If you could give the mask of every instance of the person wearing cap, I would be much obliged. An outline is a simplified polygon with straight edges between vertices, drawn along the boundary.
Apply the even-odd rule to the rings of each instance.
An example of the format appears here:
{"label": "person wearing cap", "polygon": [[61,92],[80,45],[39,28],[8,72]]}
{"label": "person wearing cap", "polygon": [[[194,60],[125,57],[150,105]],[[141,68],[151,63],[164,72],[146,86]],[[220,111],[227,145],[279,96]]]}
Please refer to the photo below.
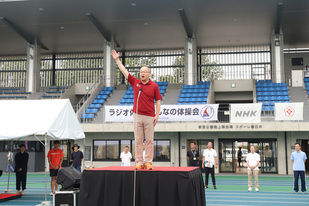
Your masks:
{"label": "person wearing cap", "polygon": [[79,150],[80,146],[76,144],[74,144],[74,146],[72,148],[73,152],[71,154],[71,159],[73,163],[72,166],[77,170],[80,172],[81,172],[81,163],[83,159],[83,152],[82,152]]}
{"label": "person wearing cap", "polygon": [[60,142],[56,140],[55,142],[54,140],[54,147],[49,151],[47,156],[50,167],[51,186],[52,193],[49,195],[53,195],[55,191],[59,190],[58,189],[58,185],[56,181],[57,179],[58,172],[61,167],[63,160],[64,155],[62,150],[59,148],[60,144]]}
{"label": "person wearing cap", "polygon": [[[16,153],[15,158],[15,163],[16,181],[16,188],[17,192],[15,193],[19,194],[24,195],[24,191],[26,188],[27,171],[27,167],[29,158],[29,154],[26,152],[25,151],[26,148],[24,144],[21,144],[19,148],[20,148],[20,152]],[[22,184],[22,191],[20,191],[21,186]]]}

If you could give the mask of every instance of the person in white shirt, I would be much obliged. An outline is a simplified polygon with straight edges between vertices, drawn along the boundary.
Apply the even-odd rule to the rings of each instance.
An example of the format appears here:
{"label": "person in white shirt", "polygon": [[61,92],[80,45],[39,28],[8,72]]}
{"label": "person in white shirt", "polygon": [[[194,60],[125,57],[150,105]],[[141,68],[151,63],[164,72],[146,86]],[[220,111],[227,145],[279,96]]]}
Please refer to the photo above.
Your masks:
{"label": "person in white shirt", "polygon": [[130,166],[131,158],[132,160],[132,155],[129,151],[129,147],[127,146],[125,146],[124,150],[120,155],[120,159],[121,157],[122,165],[120,166]]}
{"label": "person in white shirt", "polygon": [[255,191],[259,192],[258,186],[259,188],[258,177],[259,168],[258,166],[260,162],[260,156],[259,154],[255,152],[255,146],[252,145],[250,148],[250,152],[251,150],[250,154],[249,152],[246,159],[248,167],[248,191],[252,191],[252,174],[253,174],[255,182]]}
{"label": "person in white shirt", "polygon": [[215,174],[214,169],[217,168],[218,164],[217,152],[213,149],[212,148],[212,142],[209,142],[208,144],[208,148],[204,150],[203,155],[202,168],[204,169],[205,167],[205,176],[206,174],[205,181],[205,187],[208,188],[209,173],[211,174],[213,186],[215,190],[216,189]]}
{"label": "person in white shirt", "polygon": [[9,147],[9,151],[7,155],[7,167],[6,172],[9,172],[11,170],[13,172],[14,172],[14,168],[12,167],[13,161],[13,153],[12,153],[10,148]]}

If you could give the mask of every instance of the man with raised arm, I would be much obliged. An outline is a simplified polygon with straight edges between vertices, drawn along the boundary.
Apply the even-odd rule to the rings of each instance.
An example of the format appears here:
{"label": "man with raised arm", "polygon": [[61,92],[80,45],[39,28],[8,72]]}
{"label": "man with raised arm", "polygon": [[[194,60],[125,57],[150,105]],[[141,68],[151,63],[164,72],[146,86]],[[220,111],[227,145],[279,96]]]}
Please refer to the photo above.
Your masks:
{"label": "man with raised arm", "polygon": [[[133,88],[134,92],[134,104],[133,108],[134,132],[135,140],[136,164],[136,169],[143,169],[152,170],[152,165],[154,150],[153,140],[154,134],[154,128],[158,120],[160,111],[162,97],[161,96],[158,85],[154,82],[150,80],[151,72],[150,68],[144,65],[140,70],[140,79],[133,77],[127,70],[124,66],[119,59],[119,54],[114,50],[110,53],[115,60],[120,70],[124,76]],[[145,162],[143,159],[143,145],[144,135],[146,140],[146,145]],[[156,102],[156,109],[154,106],[154,99]]]}

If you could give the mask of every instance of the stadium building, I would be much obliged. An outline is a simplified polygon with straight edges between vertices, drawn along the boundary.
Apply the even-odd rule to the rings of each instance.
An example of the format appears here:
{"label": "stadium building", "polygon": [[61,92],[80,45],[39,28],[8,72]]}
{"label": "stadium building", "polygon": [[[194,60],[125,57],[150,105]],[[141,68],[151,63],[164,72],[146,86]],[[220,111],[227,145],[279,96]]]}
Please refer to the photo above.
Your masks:
{"label": "stadium building", "polygon": [[[30,0],[32,1],[0,1],[0,101],[8,101],[58,99],[69,99],[74,109],[86,136],[85,141],[61,141],[61,147],[65,154],[64,165],[69,165],[71,148],[75,143],[79,144],[85,155],[85,165],[91,165],[95,167],[120,165],[120,153],[127,144],[134,156],[134,139],[132,119],[133,91],[129,84],[122,75],[110,54],[113,49],[120,52],[121,60],[132,75],[138,77],[141,66],[146,65],[151,68],[151,80],[158,83],[163,100],[160,118],[155,130],[154,143],[154,166],[187,166],[187,152],[192,141],[196,142],[201,154],[206,147],[208,142],[212,142],[219,155],[218,173],[246,173],[246,167],[237,167],[237,152],[242,146],[243,162],[250,146],[254,144],[261,156],[260,173],[293,174],[293,170],[290,155],[294,148],[295,141],[301,143],[302,150],[309,155],[309,108],[308,104],[309,84],[309,13],[303,9],[309,7],[309,2],[302,0],[255,0],[185,1],[171,0],[141,1],[102,1],[98,0],[88,1],[60,0],[46,1]],[[13,146],[13,152],[17,152],[19,143],[25,143],[30,156],[29,172],[44,171],[44,148],[39,141],[8,140],[0,141],[0,161],[5,162],[8,148]],[[308,161],[306,167],[309,172]]]}

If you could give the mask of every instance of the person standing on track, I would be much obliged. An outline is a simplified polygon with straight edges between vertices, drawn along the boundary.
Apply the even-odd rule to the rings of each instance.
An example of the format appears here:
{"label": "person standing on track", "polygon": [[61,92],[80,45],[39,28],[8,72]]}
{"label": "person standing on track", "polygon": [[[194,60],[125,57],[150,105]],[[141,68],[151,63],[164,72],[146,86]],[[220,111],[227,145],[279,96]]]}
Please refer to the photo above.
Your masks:
{"label": "person standing on track", "polygon": [[293,163],[294,181],[294,192],[292,193],[296,193],[299,191],[299,187],[298,182],[300,176],[301,182],[301,189],[302,193],[307,194],[306,183],[305,172],[305,165],[307,158],[306,153],[305,153],[302,151],[301,150],[300,143],[295,143],[295,150],[291,155],[291,159]]}
{"label": "person standing on track", "polygon": [[250,153],[247,154],[247,158],[246,159],[248,167],[248,190],[249,192],[252,191],[252,174],[253,174],[255,182],[255,191],[259,192],[259,185],[258,178],[259,166],[258,168],[260,161],[260,155],[257,153],[254,145],[253,144],[250,148]]}
{"label": "person standing on track", "polygon": [[196,150],[196,144],[195,142],[191,142],[190,146],[191,148],[188,152],[187,150],[187,154],[188,166],[191,167],[198,167],[199,165],[199,151]]}
{"label": "person standing on track", "polygon": [[206,190],[208,188],[209,174],[210,173],[212,178],[213,188],[216,189],[215,174],[215,167],[217,170],[218,164],[217,152],[212,147],[212,142],[208,142],[208,148],[204,150],[203,155],[202,168],[206,170],[205,175],[205,186]]}
{"label": "person standing on track", "polygon": [[49,195],[53,195],[55,191],[59,190],[58,189],[58,185],[56,182],[58,171],[61,167],[62,165],[64,155],[62,150],[60,148],[59,150],[60,142],[58,141],[54,141],[54,147],[49,151],[47,156],[50,167],[51,186],[52,193]]}
{"label": "person standing on track", "polygon": [[[19,194],[24,195],[24,191],[26,188],[27,171],[27,167],[29,158],[29,155],[26,151],[25,153],[26,146],[23,144],[21,144],[20,147],[20,152],[16,153],[15,158],[15,163],[16,181],[16,186],[17,194]],[[21,186],[22,184],[22,191],[20,191]]]}

